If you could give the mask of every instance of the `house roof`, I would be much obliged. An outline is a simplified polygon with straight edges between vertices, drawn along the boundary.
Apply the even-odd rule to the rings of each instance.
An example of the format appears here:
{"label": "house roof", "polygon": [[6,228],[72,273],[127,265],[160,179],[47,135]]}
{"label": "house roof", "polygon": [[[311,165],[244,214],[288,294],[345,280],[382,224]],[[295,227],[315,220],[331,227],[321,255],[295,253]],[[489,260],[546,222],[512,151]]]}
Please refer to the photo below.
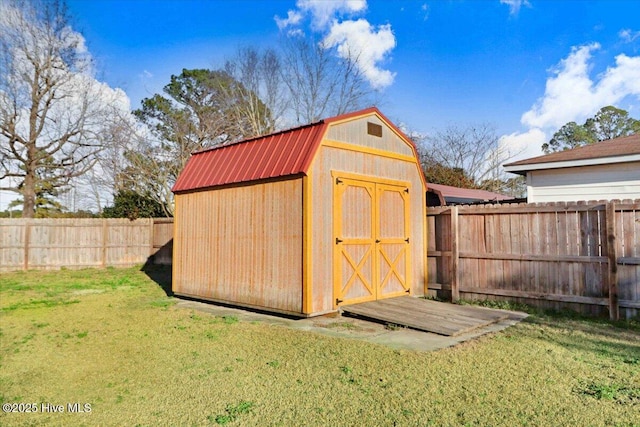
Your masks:
{"label": "house roof", "polygon": [[258,180],[306,174],[317,150],[321,143],[329,124],[355,117],[359,117],[376,114],[380,117],[411,145],[411,141],[376,108],[372,107],[367,109],[330,118],[306,125],[240,141],[235,143],[194,152],[181,173],[172,189],[174,193]]}
{"label": "house roof", "polygon": [[463,202],[474,201],[499,201],[512,199],[512,197],[484,190],[462,188],[439,184],[427,183],[428,191],[431,191],[437,194],[447,201]]}
{"label": "house roof", "polygon": [[621,137],[584,146],[576,148],[552,153],[506,164],[504,166],[506,171],[522,174],[526,174],[527,171],[540,169],[545,169],[615,163],[640,160],[640,134],[630,135],[632,136]]}

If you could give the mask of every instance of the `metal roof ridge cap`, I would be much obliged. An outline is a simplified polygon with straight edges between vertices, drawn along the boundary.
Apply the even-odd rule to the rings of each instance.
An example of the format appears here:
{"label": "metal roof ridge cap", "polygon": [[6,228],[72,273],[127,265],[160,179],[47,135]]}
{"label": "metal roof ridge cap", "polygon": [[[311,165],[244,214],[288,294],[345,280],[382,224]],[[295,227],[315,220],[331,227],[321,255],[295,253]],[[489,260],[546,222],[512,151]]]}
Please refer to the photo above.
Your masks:
{"label": "metal roof ridge cap", "polygon": [[193,155],[228,147],[246,143],[250,143],[260,139],[263,139],[268,137],[275,136],[280,134],[294,131],[308,127],[313,127],[319,125],[324,124],[326,119],[322,119],[317,121],[284,129],[275,131],[271,133],[260,135],[255,136],[244,139],[211,147],[201,149],[195,151],[191,153]]}
{"label": "metal roof ridge cap", "polygon": [[301,170],[304,174],[308,176],[308,172],[315,157],[325,137],[330,124],[326,121],[323,121],[320,125],[317,132],[317,136],[314,136],[315,140],[310,143],[304,160],[301,166]]}

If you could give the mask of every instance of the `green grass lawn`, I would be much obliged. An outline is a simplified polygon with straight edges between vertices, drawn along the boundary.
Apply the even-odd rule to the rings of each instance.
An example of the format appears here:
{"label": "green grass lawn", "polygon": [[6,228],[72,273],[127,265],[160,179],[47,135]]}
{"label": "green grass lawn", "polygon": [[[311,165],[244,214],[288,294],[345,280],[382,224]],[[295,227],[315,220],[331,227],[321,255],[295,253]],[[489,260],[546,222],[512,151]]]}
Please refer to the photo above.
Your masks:
{"label": "green grass lawn", "polygon": [[[0,425],[77,425],[132,426],[136,425],[329,426],[515,426],[640,426],[640,329],[636,323],[619,323],[534,315],[514,327],[448,349],[426,353],[400,351],[361,341],[337,338],[260,323],[245,322],[175,307],[175,300],[139,269],[120,269],[14,273],[0,274],[0,400],[4,404],[28,404],[20,409],[37,409],[36,413],[0,413]],[[69,412],[68,403],[77,404],[85,413]],[[65,413],[52,413],[61,404]]]}

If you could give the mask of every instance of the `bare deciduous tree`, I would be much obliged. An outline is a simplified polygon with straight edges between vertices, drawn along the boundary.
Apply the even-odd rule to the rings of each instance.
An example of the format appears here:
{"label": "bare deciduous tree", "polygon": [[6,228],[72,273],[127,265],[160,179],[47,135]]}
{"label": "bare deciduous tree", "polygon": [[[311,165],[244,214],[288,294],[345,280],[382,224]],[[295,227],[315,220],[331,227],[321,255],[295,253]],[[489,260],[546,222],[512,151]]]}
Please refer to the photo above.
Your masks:
{"label": "bare deciduous tree", "polygon": [[497,192],[510,188],[507,184],[508,178],[502,168],[503,164],[517,155],[501,145],[493,127],[487,124],[463,126],[450,126],[430,137],[420,137],[416,142],[425,172],[428,176],[431,170],[435,170],[442,180],[436,183],[456,186],[475,187]]}
{"label": "bare deciduous tree", "polygon": [[332,51],[314,40],[300,35],[287,38],[283,43],[283,79],[288,89],[294,121],[298,123],[307,123],[314,122],[324,117],[342,114],[346,112],[362,108],[372,103],[375,96],[375,92],[365,79],[357,65],[358,57],[354,54],[345,59],[335,56]]}
{"label": "bare deciduous tree", "polygon": [[1,189],[19,193],[23,199],[23,217],[34,217],[38,188],[64,189],[73,178],[83,175],[92,168],[96,161],[96,155],[103,147],[99,135],[118,100],[119,93],[94,80],[92,74],[92,59],[85,46],[83,36],[71,29],[64,4],[58,1],[16,1],[0,2],[0,173]]}
{"label": "bare deciduous tree", "polygon": [[289,104],[285,92],[285,87],[282,77],[282,68],[280,60],[276,52],[272,49],[268,49],[262,52],[253,47],[239,48],[234,57],[226,61],[224,69],[239,84],[222,88],[226,90],[236,91],[239,93],[227,93],[228,99],[238,99],[244,102],[234,102],[233,106],[236,116],[235,120],[239,122],[245,121],[248,126],[246,130],[250,133],[247,137],[271,133],[278,129],[283,120],[283,116]]}
{"label": "bare deciduous tree", "polygon": [[[123,172],[127,166],[125,160],[125,153],[133,149],[138,139],[135,119],[132,114],[126,111],[122,111],[116,120],[106,124],[100,136],[103,142],[103,148],[97,156],[97,161],[93,168],[86,174],[76,179],[73,184],[74,188],[70,195],[73,199],[73,203],[66,205],[74,211],[79,209],[95,211],[100,215],[109,199],[119,191],[127,189],[123,187],[123,178],[127,175]],[[76,197],[78,192],[85,195],[81,200]]]}

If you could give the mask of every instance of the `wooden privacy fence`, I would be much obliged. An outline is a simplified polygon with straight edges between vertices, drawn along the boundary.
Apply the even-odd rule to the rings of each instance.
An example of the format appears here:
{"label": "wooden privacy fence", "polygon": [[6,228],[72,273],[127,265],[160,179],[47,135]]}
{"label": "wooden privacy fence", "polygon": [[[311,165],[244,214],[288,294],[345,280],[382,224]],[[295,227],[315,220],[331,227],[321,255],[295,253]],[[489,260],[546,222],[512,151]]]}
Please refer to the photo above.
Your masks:
{"label": "wooden privacy fence", "polygon": [[637,316],[640,308],[640,199],[605,202],[462,206],[428,208],[427,214],[429,235],[428,250],[429,288],[450,295],[452,300],[485,298],[521,302],[545,308],[561,309],[570,308],[586,314],[601,315],[608,311],[611,318]]}
{"label": "wooden privacy fence", "polygon": [[[558,310],[567,307],[589,315],[609,314],[612,318],[637,316],[640,311],[640,200],[608,202],[462,206],[427,208],[429,289],[452,298],[509,300]],[[137,265],[149,261],[160,264],[171,264],[172,254],[173,219],[128,219],[0,219],[0,271],[27,269],[49,269]]]}
{"label": "wooden privacy fence", "polygon": [[144,263],[150,260],[155,263],[171,263],[172,219],[139,219],[132,221],[125,219],[77,219],[0,219],[0,271],[35,269],[84,268],[88,267],[129,266]]}

